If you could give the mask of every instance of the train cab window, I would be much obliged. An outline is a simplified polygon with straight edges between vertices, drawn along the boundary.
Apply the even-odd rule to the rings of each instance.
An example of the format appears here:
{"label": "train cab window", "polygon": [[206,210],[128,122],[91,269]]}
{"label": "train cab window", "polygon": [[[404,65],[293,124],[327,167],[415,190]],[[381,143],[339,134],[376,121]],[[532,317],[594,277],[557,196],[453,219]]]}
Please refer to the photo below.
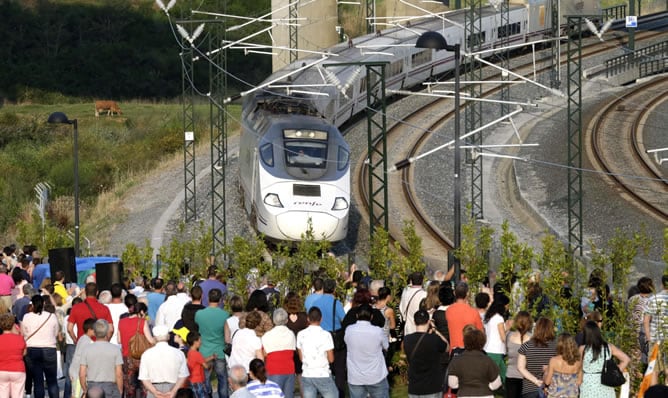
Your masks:
{"label": "train cab window", "polygon": [[267,166],[272,167],[274,166],[273,145],[270,143],[266,143],[260,147],[260,155],[262,160]]}
{"label": "train cab window", "polygon": [[341,146],[340,145],[338,149],[337,164],[338,164],[337,169],[340,170],[344,170],[348,165],[350,155],[349,151],[345,148]]}
{"label": "train cab window", "polygon": [[284,130],[284,135],[285,159],[287,167],[312,168],[325,168],[327,160],[327,137],[328,133],[326,131],[310,130]]}

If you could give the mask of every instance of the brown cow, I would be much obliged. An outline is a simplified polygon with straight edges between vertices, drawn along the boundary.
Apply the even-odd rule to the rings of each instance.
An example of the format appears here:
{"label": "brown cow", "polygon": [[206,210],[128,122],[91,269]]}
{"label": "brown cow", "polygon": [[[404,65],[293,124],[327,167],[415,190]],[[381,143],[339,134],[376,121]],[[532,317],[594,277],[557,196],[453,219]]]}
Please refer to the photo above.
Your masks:
{"label": "brown cow", "polygon": [[114,113],[122,115],[122,111],[116,101],[106,100],[99,100],[95,102],[95,116],[98,117],[101,111],[107,111],[107,116],[111,115],[112,117]]}

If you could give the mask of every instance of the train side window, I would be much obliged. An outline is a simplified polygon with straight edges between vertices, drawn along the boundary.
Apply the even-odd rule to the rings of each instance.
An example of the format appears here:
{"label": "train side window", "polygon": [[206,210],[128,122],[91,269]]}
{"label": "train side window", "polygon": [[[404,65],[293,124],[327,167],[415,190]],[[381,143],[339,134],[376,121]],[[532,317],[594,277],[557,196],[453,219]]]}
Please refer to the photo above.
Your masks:
{"label": "train side window", "polygon": [[401,61],[396,61],[390,64],[389,69],[389,77],[395,76],[403,72],[403,60],[399,60]]}
{"label": "train side window", "polygon": [[427,49],[418,52],[411,55],[412,65],[414,67],[430,62],[432,59],[432,51],[431,49]]}
{"label": "train side window", "polygon": [[260,147],[260,155],[262,160],[267,166],[272,167],[274,166],[273,145],[270,143],[266,143]]}
{"label": "train side window", "polygon": [[480,33],[474,34],[467,37],[467,40],[468,48],[472,48],[477,47],[483,44],[486,40],[486,32],[482,32]]}
{"label": "train side window", "polygon": [[521,24],[518,22],[498,27],[497,32],[497,37],[500,38],[508,37],[510,35],[515,35],[520,33],[521,31]]}
{"label": "train side window", "polygon": [[342,170],[348,167],[348,164],[350,155],[349,151],[345,148],[339,145],[338,149],[337,164],[337,168],[338,170]]}

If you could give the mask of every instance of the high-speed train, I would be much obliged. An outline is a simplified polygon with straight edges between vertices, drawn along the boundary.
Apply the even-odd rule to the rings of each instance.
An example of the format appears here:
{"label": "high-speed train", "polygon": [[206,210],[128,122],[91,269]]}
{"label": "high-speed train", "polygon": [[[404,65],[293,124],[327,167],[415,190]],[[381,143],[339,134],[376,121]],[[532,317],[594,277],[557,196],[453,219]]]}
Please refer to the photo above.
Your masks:
{"label": "high-speed train", "polygon": [[239,154],[240,184],[244,205],[254,229],[269,239],[283,241],[298,241],[311,225],[315,240],[341,241],[347,234],[350,197],[350,149],[337,127],[322,117],[302,99],[268,94],[254,96],[245,103],[242,115],[243,122]]}
{"label": "high-speed train", "polygon": [[386,90],[407,89],[454,68],[454,53],[414,47],[422,32],[439,31],[449,44],[460,43],[463,54],[472,46],[490,49],[545,38],[550,32],[550,0],[530,0],[525,4],[509,4],[508,20],[502,25],[500,12],[492,6],[482,7],[479,35],[465,38],[465,16],[468,10],[456,10],[439,17],[416,19],[396,27],[341,43],[325,51],[325,55],[317,55],[299,60],[272,74],[254,91],[246,96],[243,107],[240,149],[240,182],[245,209],[254,227],[267,238],[284,241],[299,241],[310,220],[316,238],[337,241],[346,237],[350,197],[349,147],[337,128],[366,108],[366,76],[362,66],[335,64],[386,61]]}

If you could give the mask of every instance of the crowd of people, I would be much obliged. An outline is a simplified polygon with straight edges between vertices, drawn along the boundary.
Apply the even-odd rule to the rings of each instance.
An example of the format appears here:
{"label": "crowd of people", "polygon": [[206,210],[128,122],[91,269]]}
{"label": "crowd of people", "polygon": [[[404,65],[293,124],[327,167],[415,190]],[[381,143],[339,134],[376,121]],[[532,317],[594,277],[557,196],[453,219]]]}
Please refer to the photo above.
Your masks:
{"label": "crowd of people", "polygon": [[115,283],[102,292],[93,279],[82,288],[65,282],[65,273],[58,271],[37,288],[31,285],[33,257],[4,249],[0,269],[0,397],[60,398],[59,375],[65,377],[63,397],[152,398],[196,398],[221,397],[389,398],[393,377],[398,371],[397,356],[407,362],[408,397],[439,398],[450,392],[460,397],[489,397],[528,398],[615,397],[615,389],[601,383],[602,364],[613,356],[623,372],[631,360],[651,362],[650,347],[658,343],[661,348],[646,397],[667,396],[668,387],[659,383],[661,373],[668,375],[666,344],[668,332],[668,276],[662,277],[662,289],[654,289],[652,279],[642,277],[628,302],[641,350],[627,353],[605,340],[605,315],[610,306],[601,305],[603,285],[593,285],[591,295],[581,301],[582,328],[576,336],[560,332],[559,320],[511,308],[510,292],[493,287],[481,289],[473,298],[467,281],[451,282],[452,273],[439,273],[429,282],[421,272],[411,273],[397,303],[385,283],[359,271],[353,272],[343,295],[337,295],[343,282],[311,274],[311,293],[301,298],[297,292],[281,292],[271,283],[239,296],[229,291],[216,266],[209,267],[206,279],[195,281],[166,281],[156,278]]}

